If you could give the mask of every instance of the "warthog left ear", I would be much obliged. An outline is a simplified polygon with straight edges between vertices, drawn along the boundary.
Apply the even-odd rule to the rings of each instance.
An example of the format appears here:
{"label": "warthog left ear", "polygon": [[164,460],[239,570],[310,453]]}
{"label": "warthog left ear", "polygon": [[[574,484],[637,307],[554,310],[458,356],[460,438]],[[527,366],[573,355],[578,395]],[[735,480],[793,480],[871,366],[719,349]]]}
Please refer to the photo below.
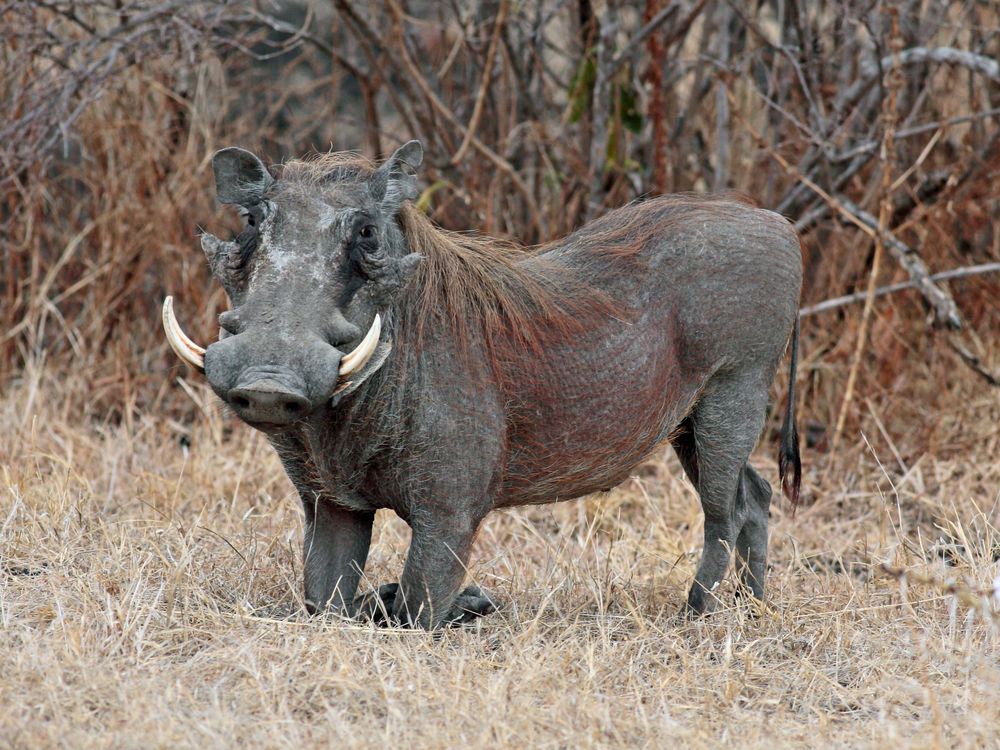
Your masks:
{"label": "warthog left ear", "polygon": [[268,187],[273,183],[273,178],[259,158],[251,152],[234,146],[217,151],[213,156],[213,168],[216,184],[218,200],[224,204],[235,204],[245,206],[251,206],[259,203]]}
{"label": "warthog left ear", "polygon": [[404,200],[413,200],[418,196],[416,172],[423,160],[423,148],[419,141],[412,140],[398,148],[376,171],[369,183],[370,192],[375,201],[381,204],[383,211],[394,214]]}

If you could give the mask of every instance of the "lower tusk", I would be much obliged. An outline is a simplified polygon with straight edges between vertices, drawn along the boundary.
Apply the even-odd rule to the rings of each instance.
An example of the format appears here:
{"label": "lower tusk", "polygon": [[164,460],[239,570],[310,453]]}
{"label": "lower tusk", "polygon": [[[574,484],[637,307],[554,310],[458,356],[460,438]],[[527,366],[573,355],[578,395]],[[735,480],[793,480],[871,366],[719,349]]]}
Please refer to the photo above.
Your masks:
{"label": "lower tusk", "polygon": [[356,348],[342,358],[339,370],[341,377],[349,375],[362,368],[368,361],[375,351],[379,341],[381,330],[381,324],[380,315],[376,313],[370,329]]}
{"label": "lower tusk", "polygon": [[200,372],[204,372],[204,361],[205,349],[192,341],[182,330],[173,312],[173,301],[172,296],[167,296],[163,302],[162,315],[162,321],[168,342],[177,356],[187,364]]}

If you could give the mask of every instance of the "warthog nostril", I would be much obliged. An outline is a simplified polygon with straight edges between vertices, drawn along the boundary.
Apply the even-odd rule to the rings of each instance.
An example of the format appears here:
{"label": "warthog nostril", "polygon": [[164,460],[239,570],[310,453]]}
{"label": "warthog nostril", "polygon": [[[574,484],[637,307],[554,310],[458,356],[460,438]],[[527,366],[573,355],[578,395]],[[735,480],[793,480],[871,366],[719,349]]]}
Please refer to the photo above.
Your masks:
{"label": "warthog nostril", "polygon": [[229,392],[227,400],[243,420],[253,423],[287,424],[306,415],[311,407],[311,403],[305,395],[290,389],[286,386],[271,379],[263,379],[234,389]]}

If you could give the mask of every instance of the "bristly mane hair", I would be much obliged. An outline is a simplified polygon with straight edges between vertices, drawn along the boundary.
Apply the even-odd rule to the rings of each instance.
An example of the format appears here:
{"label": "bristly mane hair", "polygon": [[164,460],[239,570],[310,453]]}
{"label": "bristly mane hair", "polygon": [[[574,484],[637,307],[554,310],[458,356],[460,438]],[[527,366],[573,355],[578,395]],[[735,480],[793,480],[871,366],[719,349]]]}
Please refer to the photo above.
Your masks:
{"label": "bristly mane hair", "polygon": [[[724,213],[739,204],[754,205],[751,198],[737,194],[706,196],[682,194],[662,197],[607,213],[571,235],[540,246],[526,247],[494,237],[442,230],[410,202],[402,204],[398,218],[410,250],[424,256],[411,289],[418,295],[417,332],[434,320],[447,323],[462,341],[472,322],[480,323],[491,357],[506,357],[516,350],[537,353],[552,341],[561,343],[607,321],[610,316],[626,321],[635,313],[620,300],[612,300],[600,289],[600,281],[620,272],[624,264],[643,262],[639,254],[659,234],[666,234],[689,218],[691,211],[704,210],[709,203],[713,212]],[[574,248],[571,262],[560,258],[558,247],[565,245]]]}
{"label": "bristly mane hair", "polygon": [[468,233],[451,232],[438,227],[412,203],[404,203],[399,212],[400,225],[411,251],[423,256],[411,288],[417,294],[415,319],[418,332],[434,321],[447,323],[455,336],[465,345],[471,330],[468,325],[478,323],[488,348],[496,355],[496,347],[506,344],[538,354],[550,340],[565,340],[566,335],[583,331],[596,316],[602,318],[615,310],[615,306],[601,293],[591,288],[576,270],[541,257],[540,248],[527,248],[501,239]]}
{"label": "bristly mane hair", "polygon": [[278,178],[287,184],[294,184],[310,187],[347,180],[360,180],[371,177],[377,166],[365,156],[356,152],[345,151],[343,152],[327,152],[308,159],[294,159],[278,166]]}

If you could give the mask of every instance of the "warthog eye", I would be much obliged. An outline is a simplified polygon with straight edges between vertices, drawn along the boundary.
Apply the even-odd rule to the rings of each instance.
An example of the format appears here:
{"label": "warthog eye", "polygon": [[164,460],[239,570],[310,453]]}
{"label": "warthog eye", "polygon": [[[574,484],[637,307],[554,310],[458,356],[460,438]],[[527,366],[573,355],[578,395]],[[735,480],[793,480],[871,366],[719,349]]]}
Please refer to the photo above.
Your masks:
{"label": "warthog eye", "polygon": [[239,207],[238,211],[240,215],[246,222],[249,227],[255,227],[257,223],[257,218],[254,211],[243,207]]}

